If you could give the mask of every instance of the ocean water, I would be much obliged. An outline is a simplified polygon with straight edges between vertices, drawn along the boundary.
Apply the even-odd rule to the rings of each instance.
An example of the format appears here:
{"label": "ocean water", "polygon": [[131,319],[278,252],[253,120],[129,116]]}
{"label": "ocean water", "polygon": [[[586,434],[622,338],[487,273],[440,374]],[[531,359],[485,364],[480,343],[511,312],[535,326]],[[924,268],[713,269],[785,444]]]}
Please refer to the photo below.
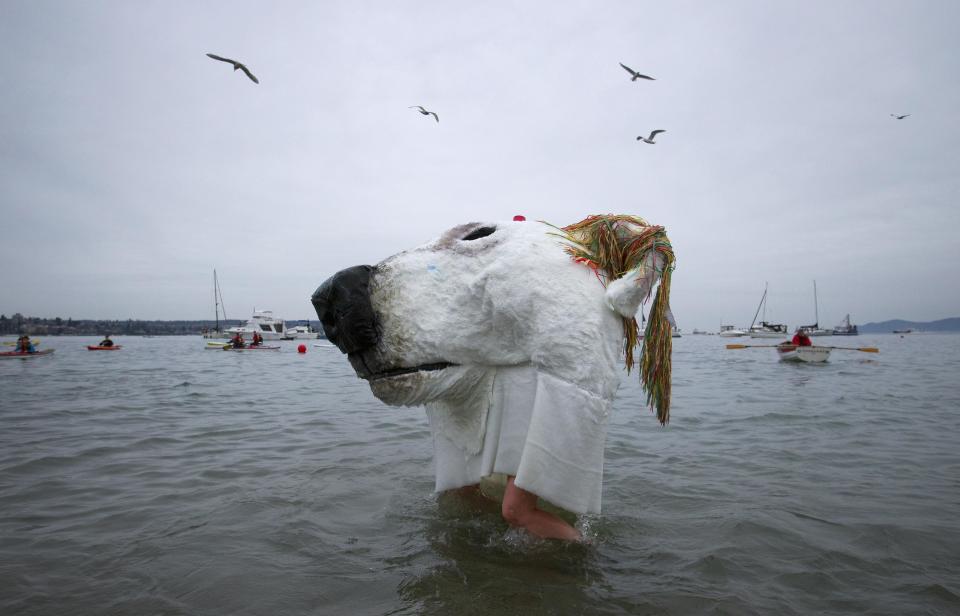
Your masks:
{"label": "ocean water", "polygon": [[910,334],[818,339],[837,346],[879,346],[880,354],[835,350],[827,365],[779,364],[772,349],[725,350],[724,344],[765,342],[690,335],[674,341],[674,402],[670,426],[662,429],[644,405],[636,376],[624,376],[606,448],[604,514],[578,521],[590,542],[581,546],[534,540],[502,523],[496,505],[433,495],[430,436],[423,410],[389,408],[376,401],[336,349],[313,347],[300,356],[290,342],[278,353],[228,353],[204,350],[200,337],[116,338],[125,348],[113,353],[86,352],[94,338],[46,338],[41,348],[57,348],[53,357],[0,361],[0,614],[232,615],[337,614],[958,614],[960,605],[960,335]]}

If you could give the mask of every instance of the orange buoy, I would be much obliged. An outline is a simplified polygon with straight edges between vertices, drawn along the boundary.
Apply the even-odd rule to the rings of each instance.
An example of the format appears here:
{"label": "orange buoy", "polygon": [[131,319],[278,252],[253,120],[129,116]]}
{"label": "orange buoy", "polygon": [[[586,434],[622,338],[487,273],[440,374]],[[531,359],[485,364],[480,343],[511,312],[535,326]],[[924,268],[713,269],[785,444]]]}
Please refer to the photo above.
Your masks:
{"label": "orange buoy", "polygon": [[300,344],[297,348],[298,353],[302,354],[306,353],[307,348],[305,344]]}

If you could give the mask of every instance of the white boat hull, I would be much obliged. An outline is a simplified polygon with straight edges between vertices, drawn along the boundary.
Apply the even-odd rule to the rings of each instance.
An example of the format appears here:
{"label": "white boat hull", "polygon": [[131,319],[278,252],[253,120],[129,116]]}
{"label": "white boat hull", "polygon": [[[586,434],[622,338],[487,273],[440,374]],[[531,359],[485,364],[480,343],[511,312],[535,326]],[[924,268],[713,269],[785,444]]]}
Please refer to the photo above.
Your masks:
{"label": "white boat hull", "polygon": [[285,339],[290,340],[313,340],[321,338],[319,332],[311,331],[309,327],[301,325],[286,329]]}
{"label": "white boat hull", "polygon": [[737,330],[724,330],[719,332],[718,335],[722,337],[742,337],[746,335],[746,332],[743,330]]}
{"label": "white boat hull", "polygon": [[781,339],[787,336],[787,334],[783,332],[765,331],[753,331],[748,335],[752,338],[763,338],[767,339],[774,338],[779,338]]}
{"label": "white boat hull", "polygon": [[785,345],[776,349],[781,361],[801,362],[812,363],[821,363],[826,362],[830,354],[830,349],[825,347],[809,346],[798,347],[791,345]]}
{"label": "white boat hull", "polygon": [[285,322],[281,319],[275,318],[271,310],[255,310],[252,317],[242,326],[235,327],[227,329],[226,332],[230,338],[239,333],[245,341],[252,340],[252,336],[254,332],[259,333],[261,338],[265,341],[283,340],[287,334],[287,330]]}
{"label": "white boat hull", "polygon": [[282,340],[284,335],[273,331],[264,330],[258,327],[244,327],[236,327],[226,330],[226,339],[232,339],[234,335],[239,333],[244,341],[252,341],[253,333],[259,333],[262,339],[271,341]]}

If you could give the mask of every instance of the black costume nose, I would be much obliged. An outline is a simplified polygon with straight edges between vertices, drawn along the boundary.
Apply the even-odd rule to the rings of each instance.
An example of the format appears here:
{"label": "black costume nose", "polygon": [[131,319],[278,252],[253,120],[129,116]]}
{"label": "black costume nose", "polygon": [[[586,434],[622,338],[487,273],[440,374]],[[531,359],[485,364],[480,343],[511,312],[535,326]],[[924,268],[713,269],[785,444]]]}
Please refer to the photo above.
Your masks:
{"label": "black costume nose", "polygon": [[373,270],[371,266],[363,265],[348,268],[340,271],[322,283],[312,296],[312,302],[323,327],[326,337],[344,353],[355,353],[375,346],[379,340],[379,334],[369,295],[370,276]]}

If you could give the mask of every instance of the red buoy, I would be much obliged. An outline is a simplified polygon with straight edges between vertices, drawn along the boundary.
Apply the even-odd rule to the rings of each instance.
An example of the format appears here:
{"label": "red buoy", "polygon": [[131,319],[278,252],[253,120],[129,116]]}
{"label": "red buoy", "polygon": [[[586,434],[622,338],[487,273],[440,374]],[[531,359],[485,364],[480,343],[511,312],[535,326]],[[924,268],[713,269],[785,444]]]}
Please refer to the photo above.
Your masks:
{"label": "red buoy", "polygon": [[526,220],[525,216],[521,215],[516,215],[513,217],[513,221],[524,221]]}
{"label": "red buoy", "polygon": [[298,353],[302,353],[300,354],[306,353],[307,348],[305,344],[300,344],[297,348]]}

